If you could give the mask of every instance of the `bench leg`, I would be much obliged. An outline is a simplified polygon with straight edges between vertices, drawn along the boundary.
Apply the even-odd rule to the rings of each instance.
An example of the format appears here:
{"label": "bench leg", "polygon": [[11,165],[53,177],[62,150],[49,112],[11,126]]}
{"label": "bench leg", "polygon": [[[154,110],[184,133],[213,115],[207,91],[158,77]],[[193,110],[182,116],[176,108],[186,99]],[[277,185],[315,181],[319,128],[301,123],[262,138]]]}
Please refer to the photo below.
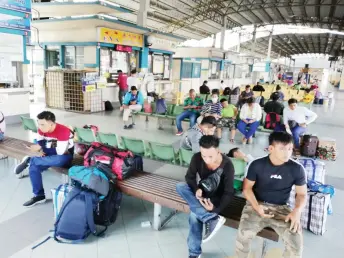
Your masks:
{"label": "bench leg", "polygon": [[163,229],[164,226],[167,225],[178,212],[176,211],[171,212],[164,220],[161,220],[161,215],[162,207],[160,204],[154,203],[154,217],[153,226],[154,230],[159,230]]}
{"label": "bench leg", "polygon": [[148,122],[149,120],[147,115],[145,121]]}
{"label": "bench leg", "polygon": [[172,124],[170,125],[174,126],[175,125],[175,121],[176,120],[172,119]]}

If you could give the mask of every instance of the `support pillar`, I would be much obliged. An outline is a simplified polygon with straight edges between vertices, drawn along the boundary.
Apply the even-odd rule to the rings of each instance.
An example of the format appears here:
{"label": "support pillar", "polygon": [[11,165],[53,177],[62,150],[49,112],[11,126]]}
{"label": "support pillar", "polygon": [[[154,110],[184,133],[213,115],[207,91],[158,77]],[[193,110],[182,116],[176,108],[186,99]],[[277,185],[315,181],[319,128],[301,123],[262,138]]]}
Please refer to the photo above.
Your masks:
{"label": "support pillar", "polygon": [[272,43],[273,29],[270,33],[269,38],[268,46],[267,61],[270,61],[271,59],[271,53]]}
{"label": "support pillar", "polygon": [[146,41],[146,37],[148,36],[144,36],[144,45],[141,51],[139,51],[139,67],[141,72],[148,72],[148,63],[149,47],[147,47],[145,43]]}
{"label": "support pillar", "polygon": [[147,27],[147,15],[150,4],[150,0],[140,0],[140,6],[137,17],[137,25],[144,27]]}
{"label": "support pillar", "polygon": [[254,56],[256,45],[256,33],[257,25],[254,25],[253,38],[252,37],[251,51],[253,56]]}
{"label": "support pillar", "polygon": [[227,20],[226,16],[224,16],[222,17],[223,21],[223,26],[221,32],[221,38],[220,47],[223,51],[224,50],[225,38],[226,29],[227,25]]}
{"label": "support pillar", "polygon": [[238,35],[238,39],[237,52],[240,53],[241,41],[241,32],[239,32]]}

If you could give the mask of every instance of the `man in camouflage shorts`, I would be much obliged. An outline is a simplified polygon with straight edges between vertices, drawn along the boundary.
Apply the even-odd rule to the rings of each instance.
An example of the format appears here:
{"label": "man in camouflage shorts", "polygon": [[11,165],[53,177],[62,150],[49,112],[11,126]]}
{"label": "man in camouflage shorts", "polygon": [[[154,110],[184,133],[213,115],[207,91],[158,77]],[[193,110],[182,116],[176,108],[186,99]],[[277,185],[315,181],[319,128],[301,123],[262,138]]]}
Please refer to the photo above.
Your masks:
{"label": "man in camouflage shorts", "polygon": [[[242,213],[236,243],[236,253],[238,258],[247,258],[249,254],[251,242],[258,232],[267,227],[271,227],[282,239],[285,244],[284,258],[302,258],[303,240],[300,220],[302,211],[306,203],[307,190],[306,183],[306,174],[302,165],[290,159],[292,154],[293,149],[292,136],[285,132],[273,132],[269,137],[269,156],[257,159],[250,163],[244,185],[243,193],[247,201]],[[296,195],[296,204],[293,211],[287,204],[293,184],[295,185]]]}

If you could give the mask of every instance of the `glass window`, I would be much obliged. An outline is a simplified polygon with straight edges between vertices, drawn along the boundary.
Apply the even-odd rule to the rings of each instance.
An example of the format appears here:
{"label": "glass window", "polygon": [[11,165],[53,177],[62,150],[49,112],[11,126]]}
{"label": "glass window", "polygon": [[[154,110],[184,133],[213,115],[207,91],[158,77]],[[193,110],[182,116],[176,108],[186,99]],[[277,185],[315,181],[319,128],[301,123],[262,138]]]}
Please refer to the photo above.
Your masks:
{"label": "glass window", "polygon": [[56,67],[59,66],[59,61],[60,63],[59,56],[59,51],[55,50],[47,50],[46,53],[47,64],[48,68],[52,67]]}
{"label": "glass window", "polygon": [[162,79],[168,80],[170,78],[170,74],[171,64],[170,55],[166,55],[150,53],[148,57],[148,71],[153,74],[155,79],[157,80]]}
{"label": "glass window", "polygon": [[84,69],[84,47],[66,46],[65,49],[65,68],[70,69],[75,69],[80,70]]}
{"label": "glass window", "polygon": [[129,59],[128,54],[129,53],[125,52],[112,51],[111,57],[112,57],[111,67],[113,72],[117,72],[117,70],[122,70],[123,73],[128,73],[129,71]]}
{"label": "glass window", "polygon": [[220,62],[216,61],[211,61],[209,69],[209,79],[219,79],[220,77]]}
{"label": "glass window", "polygon": [[111,60],[110,51],[107,49],[101,48],[100,51],[100,74],[103,75],[105,73],[109,72],[111,67]]}
{"label": "glass window", "polygon": [[229,63],[225,63],[224,66],[224,79],[232,79],[233,77],[233,71],[234,73],[233,65],[232,65]]}

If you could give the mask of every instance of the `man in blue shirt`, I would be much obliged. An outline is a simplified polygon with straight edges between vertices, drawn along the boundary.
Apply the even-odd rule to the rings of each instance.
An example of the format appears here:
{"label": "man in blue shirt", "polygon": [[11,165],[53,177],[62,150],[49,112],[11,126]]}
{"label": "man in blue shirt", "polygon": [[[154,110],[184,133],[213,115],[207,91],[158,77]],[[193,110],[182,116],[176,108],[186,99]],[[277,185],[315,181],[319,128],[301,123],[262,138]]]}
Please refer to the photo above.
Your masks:
{"label": "man in blue shirt", "polygon": [[123,104],[120,109],[125,111],[123,113],[124,129],[131,129],[133,128],[133,124],[129,124],[128,119],[129,121],[129,117],[133,110],[134,111],[141,111],[142,108],[144,103],[144,99],[142,93],[137,90],[136,86],[131,86],[131,91],[127,92],[124,98]]}

